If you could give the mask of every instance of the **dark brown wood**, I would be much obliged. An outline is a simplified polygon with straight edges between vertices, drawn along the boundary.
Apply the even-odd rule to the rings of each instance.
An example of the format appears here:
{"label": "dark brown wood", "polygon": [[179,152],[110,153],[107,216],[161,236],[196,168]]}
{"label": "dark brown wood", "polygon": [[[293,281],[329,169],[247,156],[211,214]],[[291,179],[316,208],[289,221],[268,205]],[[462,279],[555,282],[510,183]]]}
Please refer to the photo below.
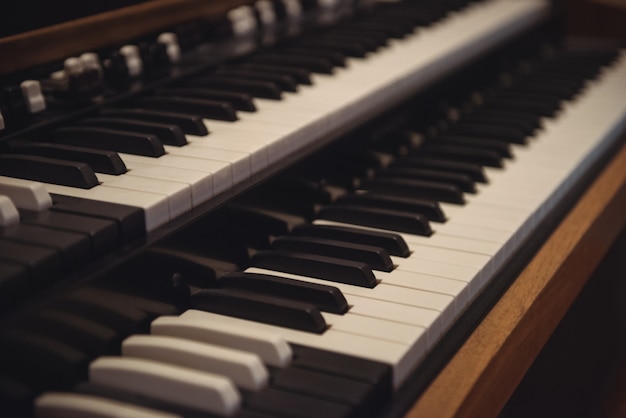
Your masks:
{"label": "dark brown wood", "polygon": [[548,339],[626,224],[626,146],[624,146],[589,188],[528,265],[412,408],[406,418],[431,417],[496,417],[501,410]]}
{"label": "dark brown wood", "polygon": [[196,0],[156,0],[96,15],[0,39],[0,75],[42,64],[113,44],[125,42],[133,38],[177,24],[193,20],[214,17],[234,7],[251,2],[248,0],[222,0],[218,1]]}

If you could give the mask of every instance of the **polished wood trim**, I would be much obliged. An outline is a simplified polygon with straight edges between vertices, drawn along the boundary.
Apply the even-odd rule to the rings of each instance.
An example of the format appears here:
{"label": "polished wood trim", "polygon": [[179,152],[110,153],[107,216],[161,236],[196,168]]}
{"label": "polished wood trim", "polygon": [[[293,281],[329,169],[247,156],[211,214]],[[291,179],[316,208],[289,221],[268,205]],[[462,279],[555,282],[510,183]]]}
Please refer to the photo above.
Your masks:
{"label": "polished wood trim", "polygon": [[412,407],[405,418],[470,417],[493,417],[497,416],[552,333],[626,224],[626,144],[604,169],[526,267],[451,360]]}
{"label": "polished wood trim", "polygon": [[125,42],[133,38],[177,24],[197,19],[213,17],[234,7],[251,2],[248,0],[223,0],[219,1],[203,0],[154,0],[145,3],[95,15],[0,39],[0,75],[42,64],[113,44]]}

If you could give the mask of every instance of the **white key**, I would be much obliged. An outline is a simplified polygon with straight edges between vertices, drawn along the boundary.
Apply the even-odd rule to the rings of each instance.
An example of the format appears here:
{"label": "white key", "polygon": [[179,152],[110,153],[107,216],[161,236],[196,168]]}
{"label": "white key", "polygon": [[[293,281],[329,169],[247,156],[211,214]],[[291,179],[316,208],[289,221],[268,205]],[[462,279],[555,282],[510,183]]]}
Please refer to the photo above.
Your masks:
{"label": "white key", "polygon": [[188,142],[196,145],[239,152],[249,155],[250,160],[251,172],[255,173],[263,169],[268,166],[269,153],[268,148],[262,143],[254,139],[248,138],[241,138],[236,140],[221,138],[217,138],[210,135],[202,137],[191,135],[186,135]]}
{"label": "white key", "polygon": [[9,197],[0,194],[0,227],[6,227],[18,224],[20,219],[19,213],[17,209]]}
{"label": "white key", "polygon": [[292,352],[286,341],[277,334],[260,331],[256,332],[246,330],[245,332],[235,327],[224,326],[223,324],[208,321],[198,322],[181,321],[179,317],[167,316],[162,316],[151,323],[151,333],[155,335],[163,335],[188,339],[206,343],[222,345],[228,347],[248,351],[256,354],[267,364],[278,367],[285,367],[291,362]]}
{"label": "white key", "polygon": [[162,196],[169,206],[169,218],[172,219],[190,211],[192,207],[192,198],[190,188],[188,184],[164,180],[159,180],[148,178],[135,176],[130,173],[127,175],[116,176],[103,174],[97,174],[98,179],[101,183],[101,186],[107,186],[112,188],[151,193]]}
{"label": "white key", "polygon": [[170,220],[169,207],[167,200],[160,195],[156,194],[122,189],[103,186],[97,186],[88,190],[46,183],[45,187],[48,192],[63,195],[127,205],[141,208],[145,211],[146,229],[150,231],[166,223]]}
{"label": "white key", "polygon": [[190,190],[191,194],[191,204],[193,207],[197,206],[213,197],[213,179],[206,172],[170,167],[165,169],[156,165],[145,164],[132,162],[127,162],[127,168],[130,170],[123,176],[131,176],[143,178],[147,178],[159,181],[171,181],[181,183],[185,183]]}
{"label": "white key", "polygon": [[185,339],[166,336],[148,335],[133,335],[122,342],[122,355],[128,357],[135,357],[153,360],[201,371],[227,376],[239,387],[256,392],[266,386],[269,378],[269,373],[258,356],[248,352],[226,348],[211,344],[203,343]]}
{"label": "white key", "polygon": [[[489,261],[489,257],[483,255],[449,249],[430,247],[418,244],[413,244],[409,247],[412,252],[408,260],[429,260],[433,261],[446,262],[450,264],[460,265],[472,267],[481,268]],[[407,260],[406,258],[391,256],[392,261],[398,266],[403,260]]]}
{"label": "white key", "polygon": [[[358,315],[354,315],[349,311],[342,315],[321,312],[327,323],[333,330],[383,340],[394,342],[407,345],[417,345],[419,340],[424,338],[424,327],[420,327],[413,325],[409,325],[372,317],[366,317]],[[424,339],[424,345],[423,352],[426,348]]]}
{"label": "white key", "polygon": [[277,333],[291,342],[307,346],[336,352],[377,361],[392,365],[394,369],[394,383],[399,383],[408,375],[412,368],[422,357],[421,346],[414,350],[407,345],[333,330],[332,327],[322,334],[314,334],[246,320],[195,310],[188,310],[180,316],[181,320],[191,323],[218,323],[223,326],[236,328],[245,333],[261,331]]}
{"label": "white key", "polygon": [[38,418],[122,418],[126,417],[139,418],[181,418],[179,415],[163,412],[148,408],[90,395],[72,393],[51,392],[42,394],[36,399],[34,404],[35,416]]}
{"label": "white key", "polygon": [[0,194],[8,196],[13,201],[14,205],[18,208],[35,211],[43,211],[49,209],[52,205],[52,200],[48,192],[42,183],[27,180],[11,178],[11,177],[0,176]]}
{"label": "white key", "polygon": [[128,169],[155,167],[162,169],[165,175],[170,167],[171,168],[182,170],[189,170],[204,173],[202,177],[203,181],[209,181],[212,185],[214,195],[223,192],[232,186],[232,171],[228,163],[194,157],[179,156],[171,154],[164,155],[159,158],[152,158],[126,154],[120,154]]}
{"label": "white key", "polygon": [[170,154],[198,158],[226,163],[230,165],[233,183],[234,184],[241,182],[250,177],[251,169],[251,163],[249,154],[241,152],[215,148],[201,146],[196,143],[191,143],[182,147],[176,147],[165,145],[164,148]]}
{"label": "white key", "polygon": [[267,274],[314,283],[334,286],[340,290],[350,305],[356,307],[357,303],[352,300],[353,296],[400,305],[404,305],[428,311],[434,312],[436,317],[436,323],[431,322],[431,315],[422,316],[422,315],[411,318],[394,317],[388,316],[384,319],[390,319],[397,322],[404,323],[415,320],[410,324],[426,327],[435,327],[435,333],[439,334],[441,330],[447,328],[456,315],[455,298],[449,295],[391,285],[379,284],[373,289],[333,282],[286,273],[252,267],[245,272],[263,274]]}
{"label": "white key", "polygon": [[146,396],[188,407],[197,409],[204,412],[227,416],[235,412],[240,406],[241,398],[239,393],[230,380],[220,376],[148,360],[122,357],[101,357],[92,362],[89,367],[89,381],[96,384]]}

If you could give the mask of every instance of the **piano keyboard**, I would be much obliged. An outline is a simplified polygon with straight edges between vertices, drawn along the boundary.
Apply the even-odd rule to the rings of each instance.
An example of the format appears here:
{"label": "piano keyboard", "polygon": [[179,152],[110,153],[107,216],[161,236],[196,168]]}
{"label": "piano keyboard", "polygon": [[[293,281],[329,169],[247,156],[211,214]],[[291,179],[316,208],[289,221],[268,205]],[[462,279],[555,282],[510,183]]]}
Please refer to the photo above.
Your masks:
{"label": "piano keyboard", "polygon": [[[400,141],[395,154],[373,148],[372,153],[384,154],[382,167],[366,166],[365,175],[348,172],[354,190],[341,183],[343,176],[315,177],[342,167],[298,169],[273,179],[267,184],[288,185],[293,180],[316,183],[317,192],[338,194],[328,201],[313,196],[309,210],[289,208],[290,196],[263,198],[263,187],[155,242],[82,284],[54,294],[23,316],[8,315],[0,367],[0,399],[21,414],[28,417],[32,401],[36,417],[72,416],[255,417],[282,416],[341,417],[378,415],[443,337],[563,200],[614,145],[626,122],[626,107],[618,94],[626,82],[626,54],[566,55],[546,77],[559,89],[605,67],[552,117],[541,117],[541,128],[521,141],[526,144],[483,142],[476,154],[463,145],[431,161],[445,161],[463,172],[433,169],[426,175],[447,176],[455,182],[414,180],[394,173],[393,168],[421,168],[411,159],[448,132],[445,127],[435,134],[414,135],[411,116],[390,136],[412,134],[411,141]],[[154,156],[117,152],[128,172],[116,175],[95,170],[96,187],[76,187],[26,179],[0,178],[2,232],[0,264],[3,303],[61,279],[69,262],[84,266],[110,252],[117,241],[130,243],[171,223],[240,185],[285,167],[287,159],[319,148],[380,113],[397,105],[458,67],[546,19],[549,7],[542,1],[490,0],[472,4],[427,28],[397,40],[363,59],[349,58],[347,68],[334,68],[334,75],[312,74],[313,86],[300,85],[297,93],[282,92],[282,101],[254,98],[255,112],[236,111],[237,121],[200,120],[210,135],[185,134],[183,147],[145,140]],[[520,111],[507,110],[506,90],[486,91],[479,106],[448,125],[450,132],[468,140],[462,124],[501,99],[501,106],[485,119],[519,125],[529,120],[529,108],[542,107],[536,96],[519,94]],[[96,126],[119,109],[108,109],[99,120],[74,123],[58,131],[54,138],[71,145],[90,146],[70,129]],[[378,195],[390,205],[424,206],[429,209],[417,214],[363,202]],[[338,161],[332,154],[338,147],[310,159],[315,165]],[[32,243],[46,228],[56,234],[42,246]],[[250,219],[261,219],[258,229],[247,224]],[[489,155],[488,163],[467,163]],[[542,74],[542,62],[530,74]],[[464,193],[459,183],[476,190]],[[88,172],[77,181],[90,182]]]}

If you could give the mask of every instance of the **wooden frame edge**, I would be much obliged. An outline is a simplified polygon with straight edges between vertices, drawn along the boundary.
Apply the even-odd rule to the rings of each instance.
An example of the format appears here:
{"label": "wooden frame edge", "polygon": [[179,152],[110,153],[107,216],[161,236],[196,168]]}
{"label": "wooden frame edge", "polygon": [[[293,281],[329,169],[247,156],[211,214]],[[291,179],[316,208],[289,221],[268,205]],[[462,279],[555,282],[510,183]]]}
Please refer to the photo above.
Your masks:
{"label": "wooden frame edge", "polygon": [[155,0],[107,12],[0,39],[0,75],[32,67],[117,43],[121,43],[142,35],[188,21],[215,16],[237,6],[248,3],[250,0],[224,0],[220,1],[200,0]]}
{"label": "wooden frame edge", "polygon": [[497,416],[571,305],[626,224],[626,145],[624,145],[587,190],[535,256],[460,349],[408,412],[405,418],[434,417],[486,417]]}

